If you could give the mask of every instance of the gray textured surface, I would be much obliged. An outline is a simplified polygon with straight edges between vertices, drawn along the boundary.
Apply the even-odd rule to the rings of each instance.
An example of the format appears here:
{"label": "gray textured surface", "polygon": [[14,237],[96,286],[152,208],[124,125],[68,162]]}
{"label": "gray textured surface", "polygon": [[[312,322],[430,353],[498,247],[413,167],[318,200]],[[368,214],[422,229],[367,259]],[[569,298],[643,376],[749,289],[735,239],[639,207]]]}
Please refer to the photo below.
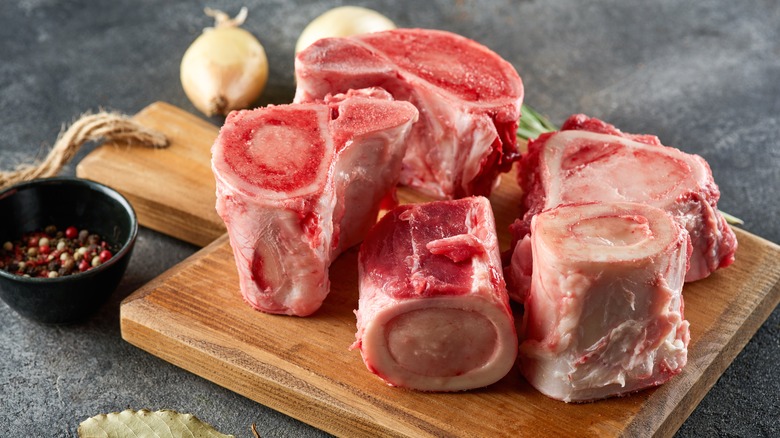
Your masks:
{"label": "gray textured surface", "polygon": [[[526,101],[559,123],[571,113],[582,112],[607,120],[628,132],[655,133],[666,144],[705,156],[722,191],[721,209],[745,218],[747,231],[780,243],[780,143],[780,3],[772,0],[681,2],[672,0],[652,1],[435,1],[403,0],[390,3],[357,2],[383,11],[400,26],[446,29],[471,37],[494,49],[517,67],[526,85]],[[85,111],[103,107],[132,114],[157,99],[194,111],[179,87],[178,66],[182,53],[209,20],[201,14],[202,6],[220,7],[234,14],[240,5],[221,1],[203,2],[6,0],[0,8],[0,170],[43,155],[62,127]],[[323,433],[168,364],[122,341],[118,326],[119,300],[197,249],[144,228],[126,276],[112,300],[88,323],[64,327],[42,326],[23,319],[0,303],[0,436],[74,436],[79,422],[95,414],[128,408],[173,409],[193,413],[226,433],[249,438],[251,424],[256,422],[264,437],[319,436]],[[780,382],[776,367],[780,360],[780,309],[775,311],[678,432],[678,436],[779,436]],[[297,36],[310,19],[341,2],[245,1],[251,12],[246,27],[261,39],[269,55],[271,76],[262,103],[290,101],[293,91],[293,50]],[[73,163],[63,173],[73,174]]]}

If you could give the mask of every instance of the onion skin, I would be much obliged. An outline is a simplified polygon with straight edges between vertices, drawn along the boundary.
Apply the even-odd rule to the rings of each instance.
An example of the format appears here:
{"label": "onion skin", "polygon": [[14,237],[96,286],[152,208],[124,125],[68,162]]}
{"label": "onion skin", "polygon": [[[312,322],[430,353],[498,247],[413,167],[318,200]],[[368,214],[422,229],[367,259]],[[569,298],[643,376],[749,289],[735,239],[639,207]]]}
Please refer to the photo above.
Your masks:
{"label": "onion skin", "polygon": [[232,110],[248,108],[258,99],[265,87],[268,76],[268,63],[265,51],[257,39],[250,32],[238,27],[226,26],[208,29],[196,39],[186,51],[180,64],[180,79],[186,95],[197,109],[208,116],[226,115]]}
{"label": "onion skin", "polygon": [[354,6],[342,6],[327,11],[310,22],[302,32],[296,44],[295,53],[297,54],[319,39],[331,37],[346,37],[354,35],[396,29],[395,24],[388,18],[376,11],[366,8]]}

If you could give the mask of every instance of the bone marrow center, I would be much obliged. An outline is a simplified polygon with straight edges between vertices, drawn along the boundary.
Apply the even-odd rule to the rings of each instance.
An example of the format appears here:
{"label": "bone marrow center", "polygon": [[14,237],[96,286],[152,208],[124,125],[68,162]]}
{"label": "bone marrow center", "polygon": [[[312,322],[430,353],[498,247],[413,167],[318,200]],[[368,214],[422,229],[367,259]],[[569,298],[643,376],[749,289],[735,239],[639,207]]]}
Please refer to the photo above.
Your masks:
{"label": "bone marrow center", "polygon": [[288,126],[284,123],[271,123],[272,121],[257,126],[245,134],[243,144],[239,143],[230,154],[225,153],[225,160],[235,173],[246,181],[255,186],[278,192],[288,192],[311,183],[317,174],[325,155],[325,144],[316,129],[304,129],[306,126]]}
{"label": "bone marrow center", "polygon": [[421,375],[448,377],[462,375],[488,362],[496,349],[497,335],[494,324],[482,314],[468,310],[444,308],[417,309],[400,315],[387,322],[385,335],[389,353],[395,362],[400,366]]}
{"label": "bone marrow center", "polygon": [[646,217],[637,215],[616,215],[612,216],[603,216],[583,219],[573,224],[570,229],[572,236],[581,241],[593,246],[623,247],[639,245],[652,237],[652,232]]}

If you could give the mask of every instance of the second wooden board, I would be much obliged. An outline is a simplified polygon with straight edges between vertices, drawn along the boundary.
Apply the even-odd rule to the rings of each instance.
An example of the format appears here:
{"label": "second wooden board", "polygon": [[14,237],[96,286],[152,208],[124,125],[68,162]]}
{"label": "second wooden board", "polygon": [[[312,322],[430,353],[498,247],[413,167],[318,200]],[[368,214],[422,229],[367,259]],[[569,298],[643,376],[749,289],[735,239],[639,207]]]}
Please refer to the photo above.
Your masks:
{"label": "second wooden board", "polygon": [[199,246],[205,246],[225,232],[225,227],[215,210],[215,182],[210,166],[210,148],[219,131],[217,127],[181,109],[162,102],[154,102],[132,118],[146,127],[163,133],[169,139],[169,147],[161,149],[155,149],[108,143],[102,145],[83,159],[77,166],[77,176],[94,180],[110,186],[124,195],[134,207],[141,225]]}

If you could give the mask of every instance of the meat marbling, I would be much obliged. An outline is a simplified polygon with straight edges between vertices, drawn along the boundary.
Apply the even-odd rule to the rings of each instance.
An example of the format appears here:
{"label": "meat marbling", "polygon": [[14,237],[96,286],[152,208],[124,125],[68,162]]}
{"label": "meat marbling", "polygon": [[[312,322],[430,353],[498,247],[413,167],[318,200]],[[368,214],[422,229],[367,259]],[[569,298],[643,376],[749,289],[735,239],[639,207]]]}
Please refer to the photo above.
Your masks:
{"label": "meat marbling", "polygon": [[420,111],[420,121],[413,126],[403,163],[401,182],[438,198],[456,198],[472,195],[488,195],[497,183],[500,173],[508,171],[518,156],[516,133],[523,95],[523,85],[514,67],[488,48],[462,36],[443,31],[416,29],[399,29],[390,31],[340,38],[322,39],[297,55],[295,65],[297,86],[295,102],[303,102],[350,89],[377,86],[384,88],[397,99],[412,102]]}
{"label": "meat marbling", "polygon": [[719,268],[728,266],[733,262],[737,244],[735,235],[716,208],[720,194],[709,167],[701,156],[685,153],[675,148],[663,146],[656,136],[627,134],[597,119],[578,114],[570,117],[558,132],[546,134],[529,143],[528,152],[521,159],[519,169],[520,184],[524,191],[523,206],[526,213],[511,226],[514,239],[510,264],[506,271],[509,292],[513,299],[522,302],[531,278],[531,267],[529,231],[531,218],[542,211],[564,204],[586,202],[640,202],[663,209],[673,216],[690,234],[693,251],[685,281],[693,281],[704,278]]}
{"label": "meat marbling", "polygon": [[455,201],[444,201],[400,206],[386,214],[371,231],[361,246],[359,257],[359,303],[355,348],[359,348],[367,368],[391,385],[426,391],[456,391],[482,387],[498,381],[512,368],[517,354],[517,337],[502,274],[493,214],[488,200],[483,197],[471,197]]}
{"label": "meat marbling", "polygon": [[520,331],[520,361],[522,373],[533,386],[548,396],[568,402],[588,401],[631,392],[663,383],[682,370],[687,361],[687,347],[689,340],[689,323],[684,319],[682,291],[690,250],[688,233],[663,210],[637,203],[592,203],[561,206],[536,215],[531,222],[531,245],[533,257],[533,273],[529,292],[525,300],[524,317]]}
{"label": "meat marbling", "polygon": [[367,89],[325,98],[324,102],[284,105],[234,112],[229,115],[212,149],[212,168],[216,178],[218,213],[225,222],[236,261],[243,297],[253,307],[265,312],[305,316],[317,311],[329,290],[328,266],[340,252],[360,241],[375,222],[382,200],[393,198],[404,150],[404,141],[419,113],[411,103],[395,101],[382,89]]}

